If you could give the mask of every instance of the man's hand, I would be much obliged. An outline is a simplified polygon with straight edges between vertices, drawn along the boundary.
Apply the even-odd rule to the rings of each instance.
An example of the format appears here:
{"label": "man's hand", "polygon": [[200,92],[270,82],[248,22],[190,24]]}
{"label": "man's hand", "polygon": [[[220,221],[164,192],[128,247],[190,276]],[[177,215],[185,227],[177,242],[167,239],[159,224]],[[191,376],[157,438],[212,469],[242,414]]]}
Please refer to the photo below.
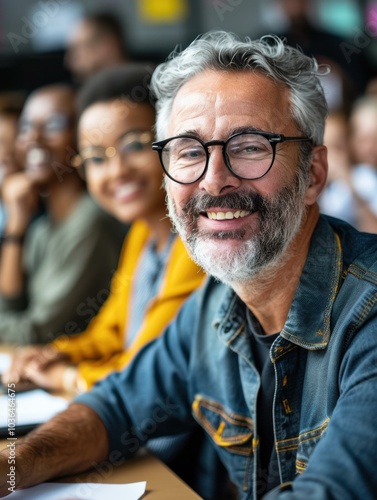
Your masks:
{"label": "man's hand", "polygon": [[[80,404],[72,404],[69,408],[28,434],[16,448],[15,465],[15,483],[18,488],[26,488],[54,478],[75,474],[81,472],[106,459],[108,452],[108,438],[106,428],[96,413],[87,406]],[[8,495],[9,463],[9,453],[5,450],[0,453],[0,497]]]}
{"label": "man's hand", "polygon": [[2,188],[2,196],[3,202],[6,208],[7,216],[6,233],[13,234],[23,235],[31,219],[38,207],[38,193],[30,178],[23,172],[15,174],[5,179]]}

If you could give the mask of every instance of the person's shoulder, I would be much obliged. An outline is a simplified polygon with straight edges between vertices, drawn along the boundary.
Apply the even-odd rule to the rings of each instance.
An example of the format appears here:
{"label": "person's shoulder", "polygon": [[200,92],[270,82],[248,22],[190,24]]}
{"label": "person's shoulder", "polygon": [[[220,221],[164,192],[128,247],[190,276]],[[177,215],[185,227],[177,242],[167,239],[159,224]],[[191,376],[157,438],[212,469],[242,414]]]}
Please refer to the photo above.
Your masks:
{"label": "person's shoulder", "polygon": [[371,233],[361,232],[346,222],[329,216],[321,216],[325,218],[339,237],[341,243],[344,266],[347,267],[352,264],[357,265],[361,267],[377,273],[377,234]]}
{"label": "person's shoulder", "polygon": [[149,227],[146,222],[141,219],[136,219],[131,223],[130,228],[128,234],[128,239],[131,240],[141,240],[145,243],[151,235],[151,231]]}
{"label": "person's shoulder", "polygon": [[51,219],[49,215],[45,213],[40,214],[35,218],[33,220],[28,227],[26,232],[25,241],[28,243],[35,241],[33,240],[39,241],[49,237],[51,232],[53,231],[53,225]]}
{"label": "person's shoulder", "polygon": [[112,216],[106,212],[85,192],[69,218],[66,222],[66,227],[70,232],[84,235],[92,232],[97,231],[101,234],[119,235],[119,240],[121,245],[129,227],[126,225],[121,223]]}
{"label": "person's shoulder", "polygon": [[103,223],[109,218],[108,214],[92,199],[88,193],[84,193],[81,198],[78,202],[74,210],[71,215],[72,215],[76,222],[76,224],[85,223],[87,224],[90,223],[94,224]]}

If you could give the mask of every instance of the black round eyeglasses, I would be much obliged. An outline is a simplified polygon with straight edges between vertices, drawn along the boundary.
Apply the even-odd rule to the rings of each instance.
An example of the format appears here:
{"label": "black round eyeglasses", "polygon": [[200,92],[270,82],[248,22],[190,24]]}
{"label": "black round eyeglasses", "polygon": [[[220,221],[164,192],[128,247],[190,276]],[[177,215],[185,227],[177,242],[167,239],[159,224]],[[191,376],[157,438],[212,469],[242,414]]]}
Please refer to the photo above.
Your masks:
{"label": "black round eyeglasses", "polygon": [[158,152],[162,167],[167,176],[174,181],[181,184],[191,184],[196,182],[203,176],[207,170],[210,156],[209,147],[216,146],[222,146],[222,151],[225,164],[231,173],[240,179],[253,180],[263,177],[271,168],[274,162],[276,154],[276,144],[289,141],[306,142],[312,142],[309,138],[304,136],[290,137],[279,134],[255,131],[257,132],[242,132],[234,134],[225,141],[213,140],[205,142],[196,137],[189,135],[180,135],[152,143],[152,148]]}

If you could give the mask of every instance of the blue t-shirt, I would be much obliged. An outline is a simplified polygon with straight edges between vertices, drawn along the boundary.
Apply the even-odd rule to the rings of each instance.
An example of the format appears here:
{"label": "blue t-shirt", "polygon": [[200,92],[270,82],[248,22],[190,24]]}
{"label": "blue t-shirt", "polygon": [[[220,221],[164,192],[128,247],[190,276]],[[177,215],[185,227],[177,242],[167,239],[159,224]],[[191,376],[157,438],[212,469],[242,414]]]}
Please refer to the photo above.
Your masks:
{"label": "blue t-shirt", "polygon": [[138,264],[133,285],[130,299],[129,316],[125,338],[125,348],[129,347],[139,331],[143,321],[148,304],[157,294],[161,284],[171,246],[175,235],[172,233],[165,247],[162,252],[156,252],[156,241],[150,241],[144,250]]}

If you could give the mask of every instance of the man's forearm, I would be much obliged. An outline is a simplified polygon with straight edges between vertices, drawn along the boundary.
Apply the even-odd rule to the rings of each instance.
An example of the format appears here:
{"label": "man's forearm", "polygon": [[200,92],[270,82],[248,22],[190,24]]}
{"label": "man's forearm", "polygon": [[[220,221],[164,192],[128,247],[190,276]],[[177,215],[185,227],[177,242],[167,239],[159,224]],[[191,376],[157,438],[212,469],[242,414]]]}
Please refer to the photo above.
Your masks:
{"label": "man's forearm", "polygon": [[[25,488],[53,478],[76,473],[90,468],[94,463],[104,460],[108,453],[108,441],[107,432],[102,422],[96,413],[86,405],[74,404],[65,411],[58,415],[26,437],[16,448],[15,461],[15,482],[17,488]],[[7,467],[1,466],[0,471],[0,497],[10,492],[7,488]],[[8,460],[6,449],[0,454]],[[0,460],[1,465],[9,462]]]}

